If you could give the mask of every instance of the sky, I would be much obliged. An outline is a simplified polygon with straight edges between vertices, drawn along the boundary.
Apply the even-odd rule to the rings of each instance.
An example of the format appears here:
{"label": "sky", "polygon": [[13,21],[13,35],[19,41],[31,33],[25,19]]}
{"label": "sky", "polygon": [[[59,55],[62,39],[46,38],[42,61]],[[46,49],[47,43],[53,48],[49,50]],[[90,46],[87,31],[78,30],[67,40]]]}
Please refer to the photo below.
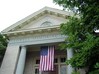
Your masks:
{"label": "sky", "polygon": [[11,25],[26,17],[31,14],[39,10],[40,9],[41,9],[46,6],[59,9],[62,9],[62,7],[60,7],[54,3],[53,4],[53,0],[0,0],[0,32]]}

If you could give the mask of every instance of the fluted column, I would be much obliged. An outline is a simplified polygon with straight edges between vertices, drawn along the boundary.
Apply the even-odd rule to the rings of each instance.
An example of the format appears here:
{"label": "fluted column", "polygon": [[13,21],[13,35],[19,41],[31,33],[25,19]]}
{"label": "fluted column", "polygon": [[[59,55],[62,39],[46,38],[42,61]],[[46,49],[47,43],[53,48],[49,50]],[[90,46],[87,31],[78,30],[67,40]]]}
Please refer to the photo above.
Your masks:
{"label": "fluted column", "polygon": [[16,74],[23,74],[24,70],[25,63],[26,55],[26,47],[24,46],[22,46],[21,49],[18,62],[16,70]]}
{"label": "fluted column", "polygon": [[[73,49],[67,49],[67,60],[71,60],[69,59],[73,57]],[[71,67],[70,63],[67,67],[67,74],[72,74],[73,70],[75,70]]]}

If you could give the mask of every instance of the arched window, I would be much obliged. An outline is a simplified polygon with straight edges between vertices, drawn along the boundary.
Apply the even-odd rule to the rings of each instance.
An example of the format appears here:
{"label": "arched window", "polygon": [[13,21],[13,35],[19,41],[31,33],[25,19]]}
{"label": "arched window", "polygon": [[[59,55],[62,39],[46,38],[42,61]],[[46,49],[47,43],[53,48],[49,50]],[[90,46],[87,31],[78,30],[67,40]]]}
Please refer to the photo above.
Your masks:
{"label": "arched window", "polygon": [[53,25],[52,24],[52,23],[48,21],[46,21],[42,23],[41,26],[41,27],[45,27]]}

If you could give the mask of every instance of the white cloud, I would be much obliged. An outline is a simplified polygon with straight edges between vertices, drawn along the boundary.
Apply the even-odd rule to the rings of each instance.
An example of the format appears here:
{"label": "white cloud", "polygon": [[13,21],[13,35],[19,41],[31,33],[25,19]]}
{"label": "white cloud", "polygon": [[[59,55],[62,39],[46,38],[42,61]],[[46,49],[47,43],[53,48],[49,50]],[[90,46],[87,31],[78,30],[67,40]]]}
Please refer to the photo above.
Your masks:
{"label": "white cloud", "polygon": [[11,25],[22,19],[27,16],[40,9],[46,6],[47,6],[60,9],[60,7],[59,6],[54,4],[53,1],[54,0],[0,0],[0,31],[1,31]]}

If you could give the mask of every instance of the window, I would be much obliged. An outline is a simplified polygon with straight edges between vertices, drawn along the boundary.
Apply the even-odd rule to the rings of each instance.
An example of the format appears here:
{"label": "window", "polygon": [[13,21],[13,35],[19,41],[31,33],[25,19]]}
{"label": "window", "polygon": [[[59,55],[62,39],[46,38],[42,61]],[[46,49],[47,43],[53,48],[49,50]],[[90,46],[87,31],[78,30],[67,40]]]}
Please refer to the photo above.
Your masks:
{"label": "window", "polygon": [[37,59],[36,62],[36,64],[40,64],[40,60]]}
{"label": "window", "polygon": [[58,59],[56,57],[54,60],[54,63],[58,63]]}
{"label": "window", "polygon": [[35,68],[35,74],[39,74],[39,69],[37,68]]}
{"label": "window", "polygon": [[45,27],[53,25],[52,24],[52,23],[48,21],[46,21],[40,25],[42,26],[40,27]]}
{"label": "window", "polygon": [[67,60],[66,59],[64,56],[64,58],[60,58],[60,62],[63,63]]}

